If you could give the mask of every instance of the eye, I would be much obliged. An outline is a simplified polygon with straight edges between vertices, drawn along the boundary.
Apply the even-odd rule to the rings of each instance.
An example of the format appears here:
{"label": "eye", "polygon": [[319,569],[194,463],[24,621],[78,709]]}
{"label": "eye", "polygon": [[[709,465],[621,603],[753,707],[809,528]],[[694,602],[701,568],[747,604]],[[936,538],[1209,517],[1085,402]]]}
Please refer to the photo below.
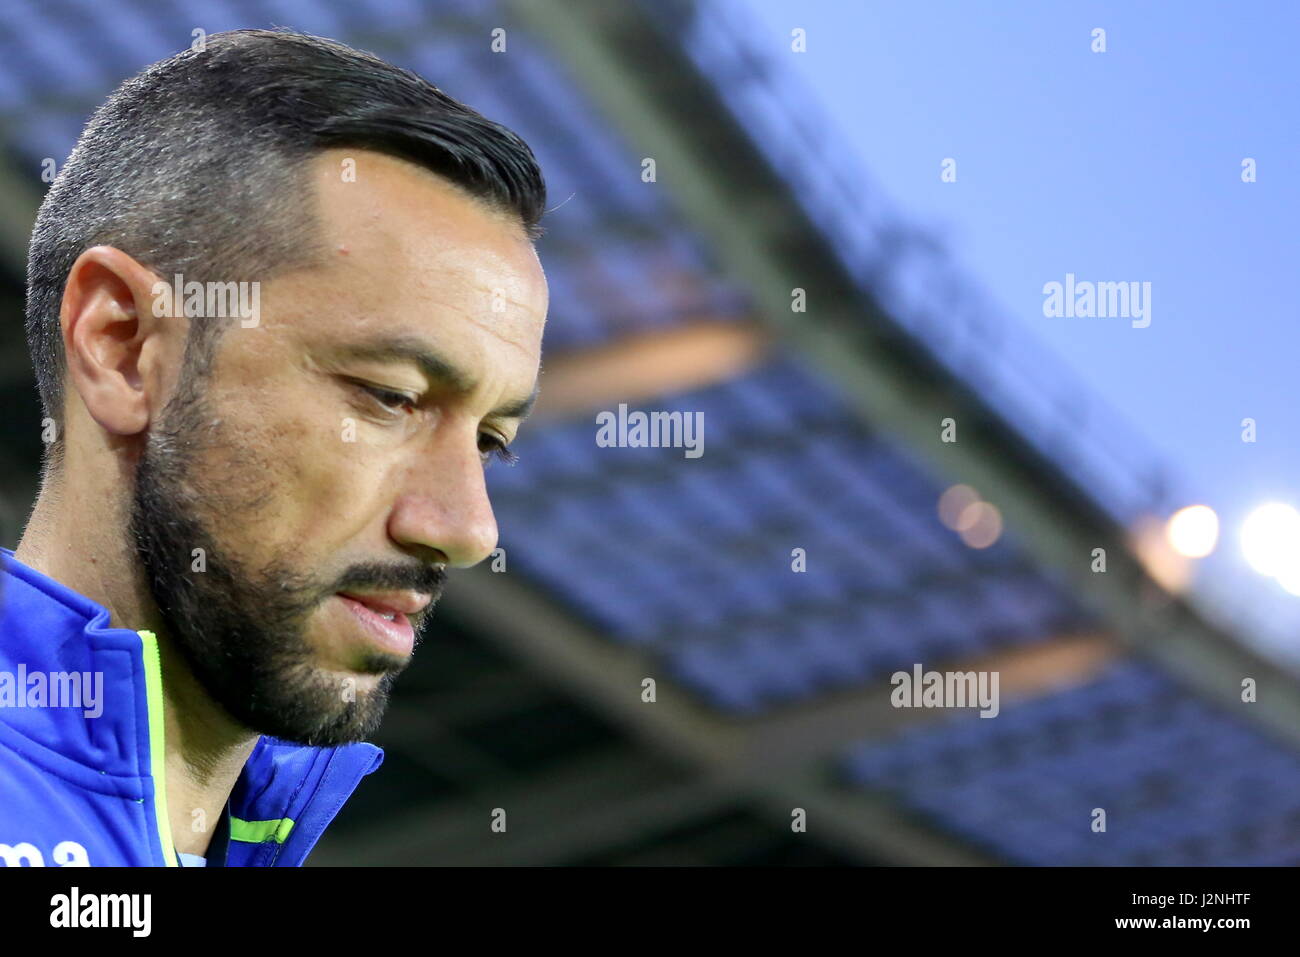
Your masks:
{"label": "eye", "polygon": [[360,385],[360,388],[388,411],[393,412],[405,411],[408,415],[414,413],[416,406],[416,400],[403,393],[367,385]]}
{"label": "eye", "polygon": [[518,456],[508,448],[504,441],[494,434],[485,432],[479,435],[479,450],[485,466],[490,463],[494,457],[508,465],[514,465],[518,460]]}

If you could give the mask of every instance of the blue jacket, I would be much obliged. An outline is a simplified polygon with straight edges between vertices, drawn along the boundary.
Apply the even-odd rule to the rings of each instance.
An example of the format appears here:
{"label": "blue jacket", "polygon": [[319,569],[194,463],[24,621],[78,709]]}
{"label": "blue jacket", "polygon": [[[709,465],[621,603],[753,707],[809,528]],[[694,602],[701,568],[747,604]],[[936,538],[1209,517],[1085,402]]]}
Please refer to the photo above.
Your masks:
{"label": "blue jacket", "polygon": [[[153,633],[111,628],[108,610],[13,558],[12,550],[0,548],[0,865],[177,866],[166,807],[163,769],[162,679],[157,641]],[[382,764],[383,751],[368,742],[325,748],[306,747],[265,736],[259,739],[235,785],[228,804],[227,866],[300,866],[361,779]]]}

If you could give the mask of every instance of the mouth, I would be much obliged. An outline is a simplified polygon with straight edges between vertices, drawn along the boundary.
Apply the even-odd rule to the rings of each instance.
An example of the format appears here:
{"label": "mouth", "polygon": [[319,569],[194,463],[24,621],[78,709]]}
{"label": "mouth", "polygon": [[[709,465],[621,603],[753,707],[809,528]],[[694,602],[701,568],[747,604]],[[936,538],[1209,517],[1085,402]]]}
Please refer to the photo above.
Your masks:
{"label": "mouth", "polygon": [[336,593],[335,597],[346,607],[358,626],[357,632],[365,642],[377,650],[399,657],[410,657],[414,649],[414,628],[407,613],[380,599]]}

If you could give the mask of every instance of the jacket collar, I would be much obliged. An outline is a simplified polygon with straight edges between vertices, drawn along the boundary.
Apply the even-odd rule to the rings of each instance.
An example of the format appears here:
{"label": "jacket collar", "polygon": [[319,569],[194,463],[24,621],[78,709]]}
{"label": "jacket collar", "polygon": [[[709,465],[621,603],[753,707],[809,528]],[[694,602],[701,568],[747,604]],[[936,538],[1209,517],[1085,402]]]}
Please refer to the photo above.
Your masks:
{"label": "jacket collar", "polygon": [[[85,708],[6,708],[5,723],[33,746],[27,753],[38,754],[66,779],[101,793],[137,794],[152,804],[156,833],[150,837],[159,863],[176,864],[167,820],[165,791],[162,787],[162,679],[156,641],[152,633],[110,627],[110,612],[95,602],[17,560],[9,548],[0,548],[0,670],[86,675],[87,698],[96,694],[93,721]],[[369,742],[330,747],[308,747],[263,735],[257,742],[231,794],[229,807],[232,825],[227,863],[234,865],[297,866],[303,860],[360,781],[382,764],[383,751]]]}

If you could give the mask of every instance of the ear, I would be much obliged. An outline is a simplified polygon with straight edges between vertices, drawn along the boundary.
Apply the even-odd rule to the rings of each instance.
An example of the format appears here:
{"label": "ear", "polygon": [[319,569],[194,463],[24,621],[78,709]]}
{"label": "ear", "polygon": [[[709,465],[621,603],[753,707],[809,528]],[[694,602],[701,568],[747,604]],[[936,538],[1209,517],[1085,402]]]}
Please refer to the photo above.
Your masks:
{"label": "ear", "polygon": [[178,356],[182,354],[187,324],[185,318],[171,318],[169,309],[156,316],[154,284],[162,282],[157,275],[124,252],[109,246],[96,246],[82,252],[70,270],[62,298],[60,316],[69,387],[77,392],[91,417],[108,432],[125,437],[143,432],[167,395]]}

